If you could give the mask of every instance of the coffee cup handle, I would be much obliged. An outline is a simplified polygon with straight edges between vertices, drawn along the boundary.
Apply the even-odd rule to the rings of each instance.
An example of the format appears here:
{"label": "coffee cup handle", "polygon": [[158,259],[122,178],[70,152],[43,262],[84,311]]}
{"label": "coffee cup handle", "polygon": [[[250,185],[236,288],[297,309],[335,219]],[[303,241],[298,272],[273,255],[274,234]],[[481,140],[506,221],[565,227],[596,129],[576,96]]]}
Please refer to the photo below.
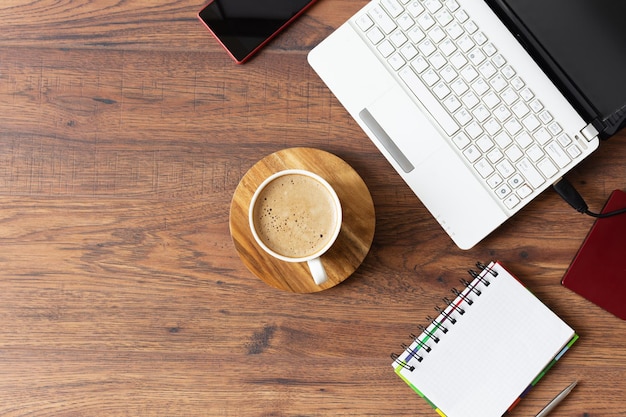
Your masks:
{"label": "coffee cup handle", "polygon": [[320,285],[326,282],[328,278],[327,274],[322,264],[320,256],[311,260],[307,261],[311,274],[316,284]]}

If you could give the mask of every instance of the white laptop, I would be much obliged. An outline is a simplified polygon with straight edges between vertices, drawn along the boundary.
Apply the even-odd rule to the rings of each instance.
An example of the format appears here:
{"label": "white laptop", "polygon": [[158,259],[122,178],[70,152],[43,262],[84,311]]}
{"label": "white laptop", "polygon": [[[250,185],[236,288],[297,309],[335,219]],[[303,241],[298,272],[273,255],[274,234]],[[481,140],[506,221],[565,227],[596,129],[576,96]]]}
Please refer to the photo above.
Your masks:
{"label": "white laptop", "polygon": [[470,249],[595,150],[601,138],[609,137],[623,126],[626,91],[625,83],[619,81],[626,64],[626,31],[620,17],[626,15],[626,2],[556,1],[486,0],[373,0],[311,51],[308,58],[312,67],[453,240],[462,249]]}

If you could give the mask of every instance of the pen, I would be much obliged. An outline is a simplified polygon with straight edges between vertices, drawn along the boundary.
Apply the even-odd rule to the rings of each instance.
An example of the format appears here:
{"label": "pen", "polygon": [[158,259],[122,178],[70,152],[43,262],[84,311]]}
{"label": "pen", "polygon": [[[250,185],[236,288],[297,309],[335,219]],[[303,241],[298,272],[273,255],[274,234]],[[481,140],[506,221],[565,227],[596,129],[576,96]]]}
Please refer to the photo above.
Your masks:
{"label": "pen", "polygon": [[572,383],[562,391],[551,401],[535,416],[537,417],[545,417],[571,392],[576,385],[578,381],[575,381]]}

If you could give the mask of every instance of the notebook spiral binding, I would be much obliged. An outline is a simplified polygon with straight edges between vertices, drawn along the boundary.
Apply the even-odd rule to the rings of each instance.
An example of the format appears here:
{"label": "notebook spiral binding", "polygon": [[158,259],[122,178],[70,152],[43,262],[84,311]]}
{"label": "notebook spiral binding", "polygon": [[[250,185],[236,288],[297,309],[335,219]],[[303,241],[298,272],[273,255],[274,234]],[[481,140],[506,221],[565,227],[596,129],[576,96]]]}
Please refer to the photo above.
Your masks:
{"label": "notebook spiral binding", "polygon": [[411,334],[412,343],[410,345],[402,344],[404,355],[392,353],[391,357],[396,364],[410,371],[415,370],[414,362],[421,363],[441,339],[462,317],[473,304],[476,297],[480,297],[485,289],[491,284],[489,274],[493,277],[497,277],[498,273],[487,265],[477,261],[476,266],[480,271],[478,272],[472,269],[468,270],[469,275],[473,278],[471,282],[464,279],[459,280],[465,287],[462,291],[452,288],[452,293],[456,296],[452,300],[447,297],[443,297],[446,307],[435,306],[435,310],[440,314],[435,318],[427,316],[428,326],[418,325],[421,333],[417,335]]}

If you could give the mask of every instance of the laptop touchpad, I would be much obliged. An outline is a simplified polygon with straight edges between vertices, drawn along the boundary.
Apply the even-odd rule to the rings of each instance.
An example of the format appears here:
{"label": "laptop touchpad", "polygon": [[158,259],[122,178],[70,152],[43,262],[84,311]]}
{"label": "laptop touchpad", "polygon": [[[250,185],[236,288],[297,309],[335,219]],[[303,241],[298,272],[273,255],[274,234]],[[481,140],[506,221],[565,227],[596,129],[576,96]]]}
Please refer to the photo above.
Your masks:
{"label": "laptop touchpad", "polygon": [[404,172],[407,174],[445,144],[440,134],[423,114],[414,102],[398,87],[394,87],[360,112],[359,117],[365,124]]}

